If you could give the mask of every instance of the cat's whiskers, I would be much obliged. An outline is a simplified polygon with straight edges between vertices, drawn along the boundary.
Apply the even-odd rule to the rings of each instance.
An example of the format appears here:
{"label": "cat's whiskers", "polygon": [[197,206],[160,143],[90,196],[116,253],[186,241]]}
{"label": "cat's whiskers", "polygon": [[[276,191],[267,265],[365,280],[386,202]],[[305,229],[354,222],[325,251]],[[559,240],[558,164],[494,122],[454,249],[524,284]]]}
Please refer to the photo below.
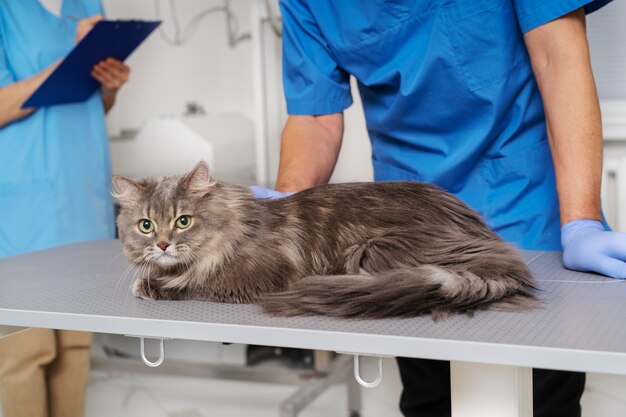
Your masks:
{"label": "cat's whiskers", "polygon": [[115,256],[108,262],[106,266],[110,266],[112,262],[124,254],[124,252],[125,251],[121,250],[120,253]]}
{"label": "cat's whiskers", "polygon": [[132,281],[133,285],[137,280],[141,280],[144,279],[144,272],[149,265],[149,262],[147,258],[140,262],[135,270]]}
{"label": "cat's whiskers", "polygon": [[146,262],[145,255],[140,258],[132,262],[126,269],[118,281],[118,284],[116,284],[116,291],[127,279],[131,272],[133,273],[131,280],[131,286],[136,278],[137,274],[140,269],[142,264]]}
{"label": "cat's whiskers", "polygon": [[180,259],[182,265],[186,267],[195,259],[190,256],[192,252],[189,250],[188,246],[183,244],[179,244],[176,248],[176,253],[177,255]]}
{"label": "cat's whiskers", "polygon": [[[194,252],[190,249],[186,252],[180,252],[186,257],[185,260],[186,265],[190,271],[192,270],[191,265],[200,263],[202,259],[198,253]],[[197,286],[201,284],[198,279],[194,279],[195,277],[194,275],[190,275],[188,281]]]}
{"label": "cat's whiskers", "polygon": [[148,289],[148,293],[149,291],[148,295],[150,296],[152,292],[152,288],[151,284],[150,275],[148,275],[146,279],[147,279]]}
{"label": "cat's whiskers", "polygon": [[[116,296],[120,286],[121,282],[130,269],[132,265],[128,266],[121,275],[121,276],[117,281],[114,287],[114,290],[112,294],[112,296],[113,300]],[[101,273],[101,279],[104,275],[104,274],[115,260],[121,256],[124,255],[124,251],[122,249],[118,254],[111,258],[104,268]]]}
{"label": "cat's whiskers", "polygon": [[133,282],[138,279],[142,279],[143,273],[144,268],[149,264],[149,259],[147,258],[140,262],[134,272],[132,282]]}
{"label": "cat's whiskers", "polygon": [[131,269],[135,266],[131,263],[125,270],[121,275],[119,279],[118,279],[114,288],[113,297],[114,299],[117,295],[119,290],[123,283],[126,279],[131,270]]}
{"label": "cat's whiskers", "polygon": [[148,287],[150,291],[152,291],[150,287],[150,277],[152,273],[152,264],[146,264],[147,269],[147,273]]}
{"label": "cat's whiskers", "polygon": [[179,251],[181,254],[185,259],[185,263],[190,264],[194,262],[199,262],[201,259],[200,255],[194,252],[187,246],[187,249],[184,251]]}
{"label": "cat's whiskers", "polygon": [[104,274],[106,272],[113,262],[114,261],[122,255],[124,254],[124,251],[122,250],[121,249],[120,253],[115,256],[108,262],[103,270],[102,269],[101,278]]}
{"label": "cat's whiskers", "polygon": [[[190,250],[181,250],[180,246],[176,253],[178,260],[180,261],[178,265],[182,265],[182,272],[179,272],[177,277],[168,280],[163,283],[163,287],[167,289],[176,288],[181,289],[188,286],[191,283],[193,283],[193,276],[189,275],[188,273],[192,264],[196,261],[199,260],[199,256],[194,253]],[[185,247],[189,248],[185,245],[180,245],[184,248]]]}
{"label": "cat's whiskers", "polygon": [[190,250],[186,251],[188,252],[184,252],[185,256],[187,260],[186,263],[189,268],[194,264],[200,263],[201,259],[200,255]]}

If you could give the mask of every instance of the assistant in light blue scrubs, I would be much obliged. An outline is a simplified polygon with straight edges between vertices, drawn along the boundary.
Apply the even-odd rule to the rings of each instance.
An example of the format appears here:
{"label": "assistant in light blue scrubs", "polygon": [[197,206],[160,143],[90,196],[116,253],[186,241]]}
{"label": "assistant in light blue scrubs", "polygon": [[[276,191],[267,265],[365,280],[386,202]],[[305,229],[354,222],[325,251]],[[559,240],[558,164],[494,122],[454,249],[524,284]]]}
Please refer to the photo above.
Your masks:
{"label": "assistant in light blue scrubs", "polygon": [[[69,243],[114,237],[113,205],[110,193],[110,163],[103,97],[97,92],[87,102],[39,108],[24,117],[0,126],[0,258]],[[92,334],[83,332],[31,328],[5,336],[0,325],[0,404],[3,416],[81,417],[83,413]],[[37,0],[0,0],[0,89],[7,88],[3,97],[10,102],[19,82],[35,76],[66,55],[74,47],[77,31],[77,20],[103,13],[99,0],[63,0],[60,16],[52,14]],[[112,105],[114,90],[106,87],[107,103]],[[53,8],[61,4],[59,0],[45,2]],[[100,63],[93,73],[103,71]],[[12,277],[0,274],[0,281]]]}
{"label": "assistant in light blue scrubs", "polygon": [[[101,94],[94,94],[87,102],[39,108],[29,116],[0,128],[0,257],[77,242],[114,237],[113,203],[110,194],[110,171],[109,148]],[[98,0],[64,0],[60,17],[52,14],[36,0],[0,0],[0,87],[34,76],[67,54],[75,46],[76,19],[104,13]]]}
{"label": "assistant in light blue scrubs", "polygon": [[283,63],[285,93],[289,115],[317,115],[341,112],[351,104],[349,74],[357,79],[372,147],[375,180],[417,180],[436,184],[455,194],[482,214],[492,228],[506,240],[524,249],[561,250],[559,213],[554,174],[547,137],[544,110],[523,38],[523,33],[582,6],[590,13],[611,0],[478,0],[318,1],[282,0],[281,7],[283,18]]}
{"label": "assistant in light blue scrubs", "polygon": [[[554,172],[547,136],[544,109],[522,34],[581,7],[591,13],[611,0],[431,0],[359,1],[281,0],[283,23],[283,68],[285,93],[289,115],[319,115],[339,113],[351,105],[349,77],[354,76],[358,84],[371,143],[375,180],[415,180],[437,184],[455,194],[479,212],[501,237],[523,249],[561,250],[561,236],[559,211]],[[399,358],[398,362],[404,386],[400,407],[406,417],[450,416],[449,366],[447,362]],[[534,416],[539,417],[580,417],[579,399],[584,388],[584,373],[533,370]]]}

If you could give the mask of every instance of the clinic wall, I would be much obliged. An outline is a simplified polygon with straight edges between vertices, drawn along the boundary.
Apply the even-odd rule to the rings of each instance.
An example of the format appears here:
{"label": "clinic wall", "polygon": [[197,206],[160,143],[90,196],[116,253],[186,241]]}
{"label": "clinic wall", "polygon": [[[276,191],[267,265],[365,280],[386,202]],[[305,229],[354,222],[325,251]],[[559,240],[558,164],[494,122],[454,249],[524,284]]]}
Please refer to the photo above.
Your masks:
{"label": "clinic wall", "polygon": [[330,182],[373,181],[373,169],[371,161],[371,146],[368,135],[360,97],[357,88],[355,80],[351,79],[351,90],[354,102],[352,106],[346,110],[344,115],[345,129],[344,139],[335,170]]}
{"label": "clinic wall", "polygon": [[626,18],[626,3],[622,0],[614,0],[612,3],[587,17],[587,33],[590,45],[590,53],[599,94],[602,98],[610,100],[626,100],[626,26],[624,22]]}
{"label": "clinic wall", "polygon": [[[129,83],[120,91],[117,102],[107,118],[111,136],[118,136],[122,129],[137,129],[149,118],[160,116],[180,115],[184,113],[186,104],[191,101],[199,103],[208,112],[240,112],[252,120],[254,112],[252,96],[252,62],[250,41],[243,41],[233,48],[228,47],[225,13],[217,12],[206,17],[198,26],[194,37],[185,45],[173,46],[164,41],[160,33],[155,32],[146,41],[127,61],[132,71]],[[132,1],[120,0],[103,0],[106,16],[112,19],[155,19],[155,0]],[[184,26],[198,13],[208,8],[223,5],[221,0],[177,0],[176,4],[180,22]],[[233,0],[230,4],[239,21],[240,33],[249,31],[250,25],[249,0]],[[163,22],[161,29],[173,37],[174,29],[169,8],[169,1],[160,0]]]}
{"label": "clinic wall", "polygon": [[[110,137],[118,137],[122,131],[139,129],[149,118],[181,115],[185,110],[186,104],[191,101],[201,104],[207,112],[239,112],[251,120],[255,120],[252,52],[251,41],[243,41],[233,48],[228,46],[226,23],[223,13],[216,13],[206,17],[198,27],[194,37],[187,44],[180,46],[172,46],[164,40],[161,33],[155,32],[146,41],[127,61],[131,69],[130,82],[120,91],[116,104],[107,117]],[[354,105],[345,113],[345,138],[331,182],[368,181],[373,178],[370,156],[371,152],[359,96],[353,84]],[[103,0],[106,16],[112,19],[155,19],[155,0],[134,1],[116,0]],[[184,26],[198,13],[210,7],[223,5],[220,0],[186,0],[176,2],[180,22]],[[239,33],[250,32],[250,5],[252,0],[232,0],[231,6],[239,21]],[[270,155],[272,185],[277,169],[280,132],[274,132],[269,139],[272,143],[270,148],[275,155]],[[160,0],[163,22],[161,30],[172,38],[174,29],[167,1]],[[142,165],[150,162],[137,156],[136,163]],[[283,87],[279,86],[272,94],[281,95]],[[279,61],[280,53],[272,57]]]}

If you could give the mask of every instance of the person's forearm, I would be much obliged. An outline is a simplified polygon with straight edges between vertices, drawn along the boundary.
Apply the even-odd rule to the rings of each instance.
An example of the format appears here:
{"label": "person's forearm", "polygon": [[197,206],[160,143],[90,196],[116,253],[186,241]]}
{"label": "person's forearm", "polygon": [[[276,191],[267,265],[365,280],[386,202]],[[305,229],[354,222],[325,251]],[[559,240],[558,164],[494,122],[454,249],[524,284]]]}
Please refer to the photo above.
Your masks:
{"label": "person's forearm", "polygon": [[527,33],[526,41],[533,63],[533,67],[543,99],[546,115],[548,133],[555,169],[562,224],[579,219],[601,219],[600,206],[600,193],[602,169],[602,132],[601,117],[597,93],[591,67],[585,29],[584,12],[579,10]]}
{"label": "person's forearm", "polygon": [[316,116],[290,116],[283,131],[281,146],[279,170],[275,189],[282,192],[296,192],[310,187],[327,183],[332,173],[338,157],[343,135],[343,116],[340,112],[332,115]]}
{"label": "person's forearm", "polygon": [[34,76],[5,86],[0,89],[0,128],[5,126],[28,115],[34,111],[34,108],[22,109],[22,105],[43,82],[59,63],[57,62],[47,68]]}

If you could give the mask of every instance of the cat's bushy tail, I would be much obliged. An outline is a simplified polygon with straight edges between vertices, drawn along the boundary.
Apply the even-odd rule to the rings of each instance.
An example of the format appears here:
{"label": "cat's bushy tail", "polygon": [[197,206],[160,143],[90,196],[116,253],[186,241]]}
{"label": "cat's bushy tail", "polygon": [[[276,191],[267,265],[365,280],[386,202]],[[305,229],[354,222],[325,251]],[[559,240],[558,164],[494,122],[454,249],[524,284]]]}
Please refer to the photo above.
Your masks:
{"label": "cat's bushy tail", "polygon": [[295,283],[287,291],[266,295],[257,302],[271,314],[279,316],[318,315],[365,318],[410,317],[431,313],[434,318],[445,317],[448,313],[457,312],[471,313],[475,310],[489,307],[507,310],[521,310],[533,307],[536,303],[533,293],[532,276],[522,261],[509,257],[500,260],[506,264],[500,266],[492,264],[493,259],[489,260],[479,274],[465,270],[456,270],[442,266],[425,265],[403,269],[396,269],[370,275],[336,275],[307,277]]}

